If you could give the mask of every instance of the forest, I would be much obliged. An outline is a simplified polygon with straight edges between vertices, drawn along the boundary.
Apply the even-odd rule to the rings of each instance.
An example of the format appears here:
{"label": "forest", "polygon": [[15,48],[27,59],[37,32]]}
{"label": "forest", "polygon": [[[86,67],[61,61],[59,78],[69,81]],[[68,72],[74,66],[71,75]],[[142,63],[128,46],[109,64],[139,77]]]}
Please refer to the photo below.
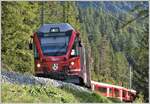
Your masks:
{"label": "forest", "polygon": [[[41,23],[41,9],[43,5],[44,11],[44,23],[67,23],[71,24],[74,28],[80,32],[80,36],[82,41],[85,46],[88,53],[90,67],[92,80],[118,85],[121,85],[125,87],[135,89],[142,97],[144,103],[149,101],[149,62],[148,58],[149,54],[149,40],[148,42],[149,34],[149,13],[148,9],[149,7],[148,2],[141,1],[135,2],[123,2],[108,1],[110,2],[98,1],[97,2],[89,1],[84,2],[78,1],[47,1],[43,2],[33,1],[2,1],[1,4],[2,9],[1,12],[1,40],[2,44],[1,53],[2,67],[7,70],[14,71],[22,73],[34,73],[34,64],[33,51],[28,49],[28,44],[30,40],[30,36],[40,27]],[[127,7],[117,11],[112,8],[107,8],[112,6],[113,4],[115,8],[123,6]],[[130,9],[126,9],[128,7],[125,6],[130,5]],[[130,84],[130,76],[131,78],[132,86]]]}

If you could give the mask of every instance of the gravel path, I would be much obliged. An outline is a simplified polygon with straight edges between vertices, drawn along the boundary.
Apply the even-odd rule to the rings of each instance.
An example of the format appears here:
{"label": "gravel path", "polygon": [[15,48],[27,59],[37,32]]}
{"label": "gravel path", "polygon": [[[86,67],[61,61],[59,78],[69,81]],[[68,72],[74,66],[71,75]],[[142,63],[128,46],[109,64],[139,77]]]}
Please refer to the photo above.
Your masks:
{"label": "gravel path", "polygon": [[51,86],[58,87],[68,87],[79,91],[83,91],[91,93],[91,91],[86,88],[81,87],[70,83],[67,83],[60,81],[47,78],[36,77],[32,75],[25,75],[13,72],[11,72],[1,71],[1,82],[3,83],[7,82],[15,84],[22,84],[37,85]]}

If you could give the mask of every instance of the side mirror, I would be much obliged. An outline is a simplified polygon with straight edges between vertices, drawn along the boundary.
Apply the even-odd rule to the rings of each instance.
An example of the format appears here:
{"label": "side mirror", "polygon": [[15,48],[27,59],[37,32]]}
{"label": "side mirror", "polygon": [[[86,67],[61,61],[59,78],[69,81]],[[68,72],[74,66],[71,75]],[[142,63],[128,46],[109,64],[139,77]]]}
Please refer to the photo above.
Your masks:
{"label": "side mirror", "polygon": [[32,50],[32,42],[30,40],[29,45],[29,49]]}
{"label": "side mirror", "polygon": [[28,45],[29,45],[29,49],[32,50],[33,45],[32,38],[33,40],[33,36],[30,36],[31,38]]}
{"label": "side mirror", "polygon": [[80,34],[80,32],[78,30],[76,34],[78,37]]}
{"label": "side mirror", "polygon": [[33,39],[33,36],[32,35],[29,37]]}
{"label": "side mirror", "polygon": [[80,37],[78,43],[79,47],[82,47],[81,41]]}

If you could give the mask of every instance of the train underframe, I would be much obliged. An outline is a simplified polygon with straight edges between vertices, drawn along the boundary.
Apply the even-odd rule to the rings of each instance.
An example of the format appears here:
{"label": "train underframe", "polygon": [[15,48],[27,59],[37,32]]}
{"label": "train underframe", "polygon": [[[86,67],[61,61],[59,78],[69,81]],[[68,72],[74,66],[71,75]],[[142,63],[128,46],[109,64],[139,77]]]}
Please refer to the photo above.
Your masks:
{"label": "train underframe", "polygon": [[[42,70],[41,72],[37,72],[36,71],[35,76],[40,77],[51,78],[57,80],[66,81],[64,82],[72,83],[82,86],[90,87],[90,82],[89,84],[90,80],[88,83],[88,76],[84,76],[83,72],[79,71],[78,72],[74,72],[72,69],[72,72],[69,68],[65,68],[65,69],[58,71],[49,71],[46,69],[42,69]],[[86,73],[85,75],[87,75]]]}
{"label": "train underframe", "polygon": [[48,73],[36,73],[35,76],[39,77],[52,78],[50,79],[60,80],[65,82],[72,83],[77,84],[75,85],[85,86],[85,84],[83,78],[77,75],[67,75],[66,73],[62,72],[52,72]]}

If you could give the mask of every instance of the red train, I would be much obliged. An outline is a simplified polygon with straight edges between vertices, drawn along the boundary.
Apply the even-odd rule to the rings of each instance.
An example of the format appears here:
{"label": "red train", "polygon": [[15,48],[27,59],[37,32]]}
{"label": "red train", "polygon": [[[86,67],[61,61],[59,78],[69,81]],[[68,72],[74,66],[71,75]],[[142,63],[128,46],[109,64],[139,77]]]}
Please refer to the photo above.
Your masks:
{"label": "red train", "polygon": [[89,65],[87,64],[88,60],[87,56],[85,53],[85,49],[82,43],[81,44],[80,34],[78,31],[74,30],[74,28],[68,24],[66,23],[62,23],[58,24],[45,24],[41,26],[37,32],[36,31],[32,37],[33,39],[33,45],[31,42],[29,45],[31,50],[33,46],[34,53],[35,69],[35,75],[37,76],[48,77],[78,84],[83,85],[90,88],[92,87],[93,90],[105,96],[110,97],[114,97],[124,101],[133,101],[135,97],[136,93],[136,91],[127,89],[119,86],[112,85],[101,83],[96,82],[91,80],[89,68]]}
{"label": "red train", "polygon": [[93,92],[94,90],[95,92],[107,97],[116,98],[120,99],[121,101],[130,102],[134,101],[136,97],[136,91],[132,89],[128,89],[121,86],[118,86],[109,84],[103,83],[92,81],[91,82]]}
{"label": "red train", "polygon": [[[85,56],[85,51],[84,47],[81,42],[79,37],[80,33],[75,30],[74,29],[72,26],[66,23],[61,23],[59,24],[45,24],[40,27],[38,31],[34,33],[33,40],[34,53],[35,65],[35,75],[37,76],[41,76],[45,77],[49,76],[49,77],[61,80],[65,80],[68,82],[72,82],[78,84],[83,84],[89,87],[90,87],[91,84],[89,75],[90,75],[89,70],[87,70]],[[31,43],[30,45],[30,49],[32,47]]]}

